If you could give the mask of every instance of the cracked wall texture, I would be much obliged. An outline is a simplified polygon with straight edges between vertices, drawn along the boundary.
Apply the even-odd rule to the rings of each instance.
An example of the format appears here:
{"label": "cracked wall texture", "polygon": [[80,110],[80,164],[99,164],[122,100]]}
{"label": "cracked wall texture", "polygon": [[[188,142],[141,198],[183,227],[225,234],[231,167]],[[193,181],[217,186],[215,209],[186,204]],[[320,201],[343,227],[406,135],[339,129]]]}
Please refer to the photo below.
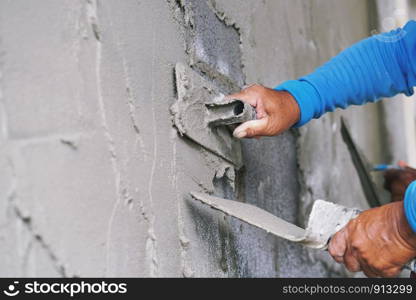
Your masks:
{"label": "cracked wall texture", "polygon": [[350,121],[354,137],[372,160],[383,161],[384,154],[377,145],[384,143],[380,131],[380,104],[330,114],[298,131],[291,131],[277,137],[243,141],[244,171],[236,172],[230,164],[181,136],[172,125],[170,109],[176,98],[174,68],[177,62],[185,63],[225,90],[255,82],[271,86],[307,73],[350,44],[369,35],[374,5],[368,1],[202,0],[77,0],[44,0],[34,3],[15,0],[0,2],[0,208],[0,276],[150,276],[207,277],[340,276],[347,275],[342,267],[335,266],[325,253],[311,251],[272,237],[259,230],[189,201],[188,192],[192,190],[209,192],[257,205],[289,221],[302,224],[313,199],[321,198],[351,206],[365,207],[363,195],[339,131],[339,116],[344,115]]}

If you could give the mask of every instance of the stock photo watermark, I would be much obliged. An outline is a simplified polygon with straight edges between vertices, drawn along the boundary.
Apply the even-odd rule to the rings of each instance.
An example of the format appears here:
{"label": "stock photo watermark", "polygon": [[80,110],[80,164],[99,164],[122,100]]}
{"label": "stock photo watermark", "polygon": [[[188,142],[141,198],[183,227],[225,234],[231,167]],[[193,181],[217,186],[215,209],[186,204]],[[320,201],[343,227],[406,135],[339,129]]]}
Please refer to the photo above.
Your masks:
{"label": "stock photo watermark", "polygon": [[127,283],[108,283],[103,281],[92,283],[83,281],[77,282],[42,282],[35,280],[34,281],[22,283],[15,281],[7,286],[7,288],[3,290],[3,294],[9,297],[14,297],[20,294],[31,295],[53,294],[60,295],[67,295],[71,297],[78,295],[114,294],[127,294]]}

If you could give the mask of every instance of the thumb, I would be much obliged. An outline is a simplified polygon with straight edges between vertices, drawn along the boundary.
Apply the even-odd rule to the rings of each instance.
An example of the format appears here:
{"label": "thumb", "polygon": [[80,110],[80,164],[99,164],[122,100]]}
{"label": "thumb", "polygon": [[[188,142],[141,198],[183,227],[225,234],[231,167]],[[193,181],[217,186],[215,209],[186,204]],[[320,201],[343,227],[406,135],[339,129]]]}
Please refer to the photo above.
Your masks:
{"label": "thumb", "polygon": [[265,132],[264,132],[267,125],[267,118],[262,118],[264,119],[253,120],[243,123],[234,130],[233,135],[237,138],[244,138],[253,137],[261,135],[264,135]]}

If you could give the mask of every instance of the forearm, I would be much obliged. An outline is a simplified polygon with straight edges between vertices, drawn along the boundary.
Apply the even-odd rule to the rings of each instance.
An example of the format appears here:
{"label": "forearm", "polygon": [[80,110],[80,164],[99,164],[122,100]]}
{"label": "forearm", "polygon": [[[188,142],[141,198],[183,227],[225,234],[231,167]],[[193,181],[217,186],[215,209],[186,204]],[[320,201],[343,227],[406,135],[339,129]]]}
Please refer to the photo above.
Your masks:
{"label": "forearm", "polygon": [[416,56],[416,22],[408,22],[404,28],[388,33],[366,39],[345,50],[312,73],[297,80],[286,81],[274,89],[290,92],[298,103],[300,110],[300,121],[294,126],[301,126],[313,118],[318,118],[326,112],[332,111],[336,108],[345,108],[350,105],[361,105],[369,102],[373,102],[383,97],[390,97],[400,93],[408,95],[413,94],[413,88],[416,84],[416,62],[410,58]]}

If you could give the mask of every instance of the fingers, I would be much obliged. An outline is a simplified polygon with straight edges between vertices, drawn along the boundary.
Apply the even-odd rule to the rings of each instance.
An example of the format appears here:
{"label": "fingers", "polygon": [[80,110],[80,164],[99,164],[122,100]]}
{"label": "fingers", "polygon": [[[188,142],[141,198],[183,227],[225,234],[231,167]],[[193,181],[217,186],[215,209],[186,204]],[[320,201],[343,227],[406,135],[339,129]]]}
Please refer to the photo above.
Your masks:
{"label": "fingers", "polygon": [[[225,97],[225,99],[237,99],[249,104],[254,107],[256,108],[256,113],[257,119],[260,119],[266,117],[267,115],[264,105],[264,103],[262,99],[258,97],[258,95],[252,91],[248,89],[244,90],[241,91],[241,92],[233,94],[230,95]],[[250,88],[254,88],[253,86]]]}
{"label": "fingers", "polygon": [[363,272],[367,277],[372,278],[380,278],[378,277],[386,278],[390,278],[397,277],[397,275],[401,272],[401,268],[399,267],[391,267],[387,269],[377,269],[376,267],[368,265],[368,263],[364,262],[360,262],[362,269]]}
{"label": "fingers", "polygon": [[[355,252],[348,244],[348,234],[346,229],[344,228],[336,234],[332,238],[328,249],[331,256],[339,263],[343,263],[347,269],[351,272],[357,272],[361,271],[362,267],[361,263],[357,257]],[[375,273],[371,270],[367,268],[365,271],[367,276],[377,277]]]}
{"label": "fingers", "polygon": [[254,107],[256,107],[257,120],[248,121],[244,123],[239,126],[234,130],[233,135],[237,138],[245,138],[254,137],[262,135],[267,135],[266,129],[267,127],[267,121],[265,118],[267,115],[264,106],[263,101],[259,100],[258,93],[258,89],[261,87],[255,84],[254,84],[239,92],[226,96],[226,99],[237,99],[249,104]]}
{"label": "fingers", "polygon": [[257,85],[256,83],[250,83],[252,84],[248,84],[243,86],[243,90],[244,90]]}
{"label": "fingers", "polygon": [[407,164],[408,163],[402,160],[399,160],[398,163],[397,163],[400,168],[405,168],[410,166]]}
{"label": "fingers", "polygon": [[253,107],[257,107],[259,103],[258,104],[260,98],[264,94],[267,89],[263,86],[258,84],[252,84],[239,92],[226,96],[225,99],[237,99],[247,103],[253,106]]}
{"label": "fingers", "polygon": [[260,99],[259,99],[256,104],[256,113],[257,119],[261,119],[266,117],[267,115],[264,105],[263,101]]}
{"label": "fingers", "polygon": [[[391,203],[386,205],[363,212],[357,217],[349,222],[346,227],[334,235],[329,244],[328,250],[334,259],[340,263],[344,263],[346,268],[350,271],[355,272],[362,270],[367,277],[394,277],[399,273],[404,264],[415,256],[416,247],[410,246],[407,242],[414,234],[408,227],[404,232],[398,229],[402,221],[406,221],[403,209],[403,204],[399,203]],[[403,233],[408,231],[409,229],[409,234]]]}
{"label": "fingers", "polygon": [[344,263],[344,257],[347,247],[347,233],[345,228],[344,228],[333,236],[329,244],[328,249],[328,250],[330,254],[334,259],[336,261],[339,263]]}
{"label": "fingers", "polygon": [[289,93],[275,90],[259,85],[253,85],[237,93],[233,94],[226,97],[226,100],[237,99],[249,104],[256,108],[256,120],[250,121],[240,125],[234,132],[234,136],[238,138],[250,137],[269,136],[277,135],[291,127],[298,119],[300,114],[298,105],[293,97]]}
{"label": "fingers", "polygon": [[267,119],[263,118],[264,119],[253,120],[243,123],[234,130],[233,135],[237,138],[244,138],[253,137],[261,135],[265,135],[267,126]]}
{"label": "fingers", "polygon": [[358,260],[355,255],[354,251],[350,248],[352,247],[347,247],[347,249],[343,258],[346,268],[351,272],[358,272],[361,270],[361,266]]}
{"label": "fingers", "polygon": [[389,278],[393,278],[398,276],[401,271],[401,268],[400,268],[394,267],[396,268],[392,268],[384,272],[382,277]]}
{"label": "fingers", "polygon": [[250,95],[250,94],[247,89],[246,89],[236,93],[232,94],[225,97],[225,99],[237,99],[247,103],[254,107],[256,107],[257,101],[258,100]]}
{"label": "fingers", "polygon": [[362,256],[357,258],[360,264],[362,272],[368,277],[371,278],[377,278],[381,276],[378,271],[374,267],[369,264],[368,259]]}
{"label": "fingers", "polygon": [[370,268],[363,268],[363,272],[367,277],[371,278],[375,278],[379,277],[376,272],[375,272]]}

